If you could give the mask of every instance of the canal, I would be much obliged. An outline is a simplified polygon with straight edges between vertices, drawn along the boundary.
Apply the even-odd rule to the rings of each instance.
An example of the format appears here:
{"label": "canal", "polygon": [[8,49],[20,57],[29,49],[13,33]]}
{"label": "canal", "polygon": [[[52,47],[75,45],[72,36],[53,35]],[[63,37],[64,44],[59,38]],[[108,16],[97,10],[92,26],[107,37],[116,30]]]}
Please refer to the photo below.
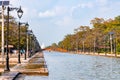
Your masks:
{"label": "canal", "polygon": [[49,76],[27,76],[26,75],[25,80],[120,80],[120,58],[114,58],[99,56],[84,55],[78,54],[58,53],[60,52],[44,52],[45,59],[49,70]]}

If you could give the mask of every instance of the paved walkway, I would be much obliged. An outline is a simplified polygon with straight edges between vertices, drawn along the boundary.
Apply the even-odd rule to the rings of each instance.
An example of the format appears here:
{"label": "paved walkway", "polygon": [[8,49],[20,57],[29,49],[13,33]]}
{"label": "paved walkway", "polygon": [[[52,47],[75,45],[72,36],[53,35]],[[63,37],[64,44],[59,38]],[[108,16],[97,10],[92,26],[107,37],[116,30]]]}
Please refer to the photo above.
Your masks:
{"label": "paved walkway", "polygon": [[3,73],[0,78],[0,80],[13,80],[21,73],[17,72],[5,72],[7,73]]}
{"label": "paved walkway", "polygon": [[26,60],[22,60],[22,63],[20,64],[18,64],[9,70],[11,71],[7,73],[3,73],[1,77],[0,76],[0,80],[14,80],[14,78],[15,78],[21,73],[27,75],[43,75],[47,76],[48,75],[48,71],[46,63],[44,59],[44,56],[42,52],[39,52],[37,53],[33,56],[30,58]]}
{"label": "paved walkway", "polygon": [[20,72],[24,74],[31,75],[48,75],[48,72],[46,64],[44,58],[43,53],[37,52],[39,53],[37,53],[33,56],[31,56],[33,57],[27,60],[28,61],[23,61],[23,63],[21,64],[17,64],[13,69],[12,67],[11,71],[15,71]]}

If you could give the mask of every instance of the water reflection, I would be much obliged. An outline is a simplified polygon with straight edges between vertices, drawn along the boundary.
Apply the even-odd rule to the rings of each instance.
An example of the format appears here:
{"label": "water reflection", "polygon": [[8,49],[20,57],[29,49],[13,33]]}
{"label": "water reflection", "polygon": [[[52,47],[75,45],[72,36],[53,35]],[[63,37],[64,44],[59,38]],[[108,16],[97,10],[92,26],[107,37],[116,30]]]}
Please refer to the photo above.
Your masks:
{"label": "water reflection", "polygon": [[72,54],[67,54],[55,52],[44,52],[45,59],[47,63],[49,71],[49,75],[48,77],[32,76],[28,76],[24,79],[27,80],[120,80],[120,59],[118,58],[113,58],[97,56],[86,55],[74,54],[76,55]]}

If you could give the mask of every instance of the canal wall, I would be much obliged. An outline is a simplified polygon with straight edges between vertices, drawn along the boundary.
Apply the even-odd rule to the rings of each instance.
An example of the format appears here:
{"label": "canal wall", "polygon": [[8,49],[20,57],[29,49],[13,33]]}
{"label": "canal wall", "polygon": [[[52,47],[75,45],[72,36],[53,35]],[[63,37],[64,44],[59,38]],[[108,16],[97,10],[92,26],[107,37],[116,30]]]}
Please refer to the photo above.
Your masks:
{"label": "canal wall", "polygon": [[88,52],[78,52],[72,51],[67,53],[75,54],[79,54],[88,55],[99,56],[112,57],[120,58],[120,54],[116,54],[106,53],[100,53]]}

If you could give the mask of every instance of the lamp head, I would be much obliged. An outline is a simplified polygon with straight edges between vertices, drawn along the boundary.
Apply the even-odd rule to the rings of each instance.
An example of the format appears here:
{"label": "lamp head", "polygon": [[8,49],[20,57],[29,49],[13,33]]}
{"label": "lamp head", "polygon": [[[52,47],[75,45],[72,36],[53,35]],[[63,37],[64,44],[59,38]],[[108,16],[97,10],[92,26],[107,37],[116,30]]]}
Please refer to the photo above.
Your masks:
{"label": "lamp head", "polygon": [[21,18],[23,14],[23,10],[21,9],[21,5],[17,12],[17,14],[20,20],[20,18]]}
{"label": "lamp head", "polygon": [[28,21],[25,26],[29,27],[27,26],[29,26]]}

